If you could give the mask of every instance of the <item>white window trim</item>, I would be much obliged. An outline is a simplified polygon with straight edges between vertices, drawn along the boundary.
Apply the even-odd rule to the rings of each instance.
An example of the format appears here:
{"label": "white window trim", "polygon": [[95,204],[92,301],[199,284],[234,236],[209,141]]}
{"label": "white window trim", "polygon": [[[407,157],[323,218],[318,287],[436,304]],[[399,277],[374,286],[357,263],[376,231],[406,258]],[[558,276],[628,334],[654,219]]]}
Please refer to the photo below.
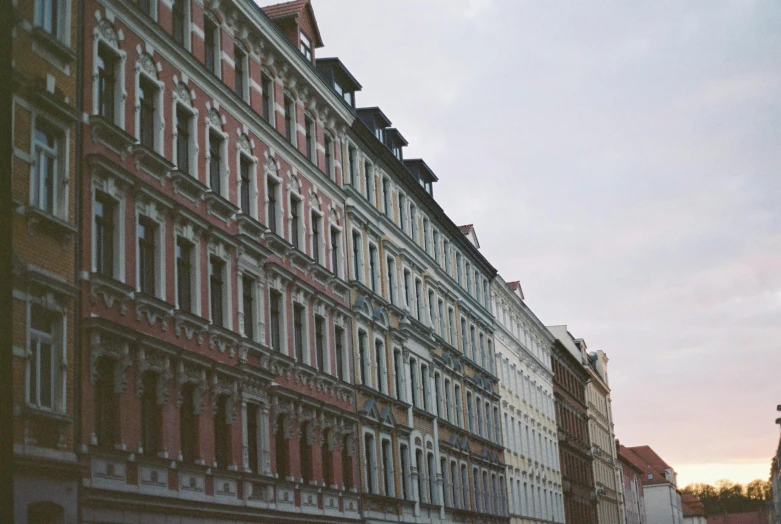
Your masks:
{"label": "white window trim", "polygon": [[174,89],[172,108],[172,138],[171,159],[172,163],[178,167],[178,153],[177,148],[178,126],[178,119],[177,110],[179,106],[190,114],[191,118],[189,125],[190,136],[189,139],[189,175],[198,181],[199,177],[199,157],[198,122],[199,112],[197,108],[190,103],[184,103],[177,95]]}
{"label": "white window trim", "polygon": [[166,246],[167,242],[165,213],[159,209],[158,205],[150,200],[145,201],[136,201],[135,225],[136,231],[134,245],[136,272],[136,291],[141,293],[141,284],[140,261],[138,250],[138,232],[141,216],[145,217],[151,220],[157,224],[156,232],[155,247],[155,279],[157,283],[154,296],[165,301],[166,285],[166,273],[165,269],[166,259]]}
{"label": "white window trim", "polygon": [[[38,159],[36,141],[36,130],[40,127],[46,128],[54,134],[57,147],[56,162],[56,169],[53,186],[53,211],[52,216],[66,221],[69,214],[70,162],[70,128],[56,119],[33,109],[30,133],[30,148],[32,159],[30,166],[29,184],[30,206],[49,214],[35,198],[37,192],[35,188],[36,184],[42,184],[38,175]],[[43,121],[43,124],[39,124],[39,120]]]}
{"label": "white window trim", "polygon": [[257,181],[258,165],[259,161],[257,157],[253,156],[252,151],[243,150],[237,140],[236,147],[236,193],[238,196],[238,207],[241,208],[241,160],[243,156],[250,164],[250,183],[249,194],[250,216],[254,219],[258,220],[258,205],[259,189],[257,186]]}
{"label": "white window trim", "polygon": [[97,271],[97,232],[95,227],[94,212],[96,198],[99,191],[115,201],[114,220],[115,225],[113,252],[114,261],[113,274],[115,279],[121,282],[126,282],[126,257],[125,224],[126,197],[124,191],[120,190],[116,181],[112,178],[98,178],[93,175],[91,192],[92,204],[91,226],[92,232],[91,238],[92,252],[91,258],[92,262],[91,269],[93,273]]}
{"label": "white window trim", "polygon": [[[67,336],[66,308],[57,302],[53,303],[45,298],[28,297],[25,310],[26,320],[26,344],[25,395],[24,399],[25,405],[31,408],[43,411],[62,413],[67,413],[67,370],[68,366],[66,346]],[[52,351],[52,372],[51,377],[53,382],[52,408],[44,407],[37,404],[30,403],[30,382],[31,364],[34,357],[31,346],[33,337],[32,320],[32,305],[37,305],[43,309],[56,313],[59,317],[57,323],[54,327],[51,339]],[[37,378],[36,383],[40,382]]]}
{"label": "white window trim", "polygon": [[[192,270],[190,283],[191,287],[192,309],[194,315],[202,316],[202,290],[200,285],[201,281],[201,246],[200,237],[197,231],[193,225],[188,223],[179,223],[174,226],[174,249],[176,246],[176,241],[180,237],[186,240],[192,244],[193,248],[191,255],[191,266]],[[174,256],[174,262],[175,282],[178,287],[178,269]],[[181,308],[178,302],[178,289],[177,287],[174,299],[177,309]]]}
{"label": "white window trim", "polygon": [[[219,195],[227,201],[230,201],[229,182],[230,175],[229,162],[229,151],[228,147],[229,137],[228,133],[223,131],[220,127],[213,125],[207,115],[205,123],[205,131],[204,135],[205,145],[205,156],[206,186],[213,190],[211,186],[210,157],[211,159],[210,148],[210,140],[212,132],[221,137],[220,150],[221,157],[220,172],[220,184]],[[220,115],[223,126],[225,124],[224,117]]]}
{"label": "white window trim", "polygon": [[[321,265],[325,268],[328,261],[325,260],[326,251],[324,244],[326,237],[325,227],[326,222],[324,214],[319,210],[310,206],[310,211],[309,216],[310,222],[310,231],[308,235],[308,246],[310,257],[314,259],[314,253],[317,251]],[[319,221],[319,244],[315,246],[314,233],[314,217]],[[330,235],[330,228],[328,234]]]}
{"label": "white window trim", "polygon": [[[93,108],[91,113],[98,115],[100,111],[99,104],[99,85],[98,54],[100,44],[102,44],[116,55],[117,60],[116,67],[116,81],[114,97],[115,108],[114,111],[114,124],[125,131],[126,117],[126,105],[128,94],[126,90],[126,75],[127,53],[109,40],[101,31],[98,25],[93,32],[93,69],[92,76],[93,80],[92,87]],[[115,34],[118,43],[120,37]]]}
{"label": "white window trim", "polygon": [[[141,46],[138,44],[137,49],[139,57],[136,61],[134,69],[135,81],[134,108],[135,106],[135,138],[140,141],[140,131],[141,127],[140,118],[140,81],[142,76],[157,86],[156,95],[154,122],[155,134],[154,151],[162,155],[164,140],[164,135],[165,121],[163,112],[164,90],[164,82],[158,79],[156,75],[154,76],[143,70],[142,61],[142,56],[147,53],[141,52]],[[151,55],[150,56],[157,72],[161,71],[162,67],[159,62],[155,62]]]}
{"label": "white window trim", "polygon": [[[233,303],[232,299],[233,277],[234,273],[233,268],[232,257],[225,245],[220,242],[210,242],[207,247],[207,264],[210,263],[211,255],[219,259],[224,263],[223,270],[223,288],[222,292],[223,296],[223,328],[234,332],[233,321]],[[207,265],[206,271],[207,277],[208,317],[210,322],[214,323],[211,316],[212,304],[211,286],[208,281],[209,273],[209,269]]]}

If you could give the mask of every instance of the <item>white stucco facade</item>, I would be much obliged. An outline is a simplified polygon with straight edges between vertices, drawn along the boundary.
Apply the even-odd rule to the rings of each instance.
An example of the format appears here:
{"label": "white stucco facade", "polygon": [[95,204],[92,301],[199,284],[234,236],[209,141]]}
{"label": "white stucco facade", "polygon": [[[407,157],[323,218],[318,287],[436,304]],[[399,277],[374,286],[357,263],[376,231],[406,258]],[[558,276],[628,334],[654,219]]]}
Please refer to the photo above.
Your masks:
{"label": "white stucco facade", "polygon": [[512,524],[527,524],[543,522],[565,523],[563,503],[557,433],[554,406],[550,347],[554,341],[551,334],[524,303],[520,284],[516,282],[508,284],[498,275],[492,284],[492,301],[495,323],[496,370],[500,380],[502,425],[504,436],[507,485],[510,515]]}
{"label": "white stucco facade", "polygon": [[644,498],[647,520],[649,523],[660,524],[683,524],[683,518],[680,495],[675,486],[670,483],[662,483],[658,484],[648,484],[644,485]]}

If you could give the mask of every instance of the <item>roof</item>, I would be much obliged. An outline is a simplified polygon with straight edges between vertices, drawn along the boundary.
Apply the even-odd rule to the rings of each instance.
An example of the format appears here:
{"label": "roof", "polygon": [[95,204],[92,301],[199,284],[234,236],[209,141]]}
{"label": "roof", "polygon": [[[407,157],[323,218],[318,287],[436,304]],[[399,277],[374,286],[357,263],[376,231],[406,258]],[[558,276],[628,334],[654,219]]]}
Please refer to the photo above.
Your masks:
{"label": "roof", "polygon": [[707,517],[707,524],[767,524],[767,515],[761,511],[742,513],[723,515],[715,515]]}
{"label": "roof", "polygon": [[475,229],[473,224],[469,224],[467,225],[459,226],[460,231],[469,238],[470,242],[477,248],[480,249],[480,244],[478,238],[477,238]]}
{"label": "roof", "polygon": [[312,25],[315,32],[315,47],[323,47],[323,43],[310,0],[294,0],[292,1],[262,7],[263,12],[271,19],[274,20],[297,17],[304,9],[308,9],[308,13],[312,20]]}
{"label": "roof", "polygon": [[522,289],[520,281],[513,281],[507,283],[508,288],[519,295],[522,300],[526,299],[525,298]]}
{"label": "roof", "polygon": [[618,455],[619,460],[625,462],[641,476],[645,471],[645,467],[641,460],[633,453],[624,446],[617,443],[617,447]]}
{"label": "roof", "polygon": [[458,226],[461,231],[464,234],[468,234],[471,230],[475,229],[474,228],[473,224],[470,224],[466,225]]}
{"label": "roof", "polygon": [[[349,91],[360,91],[363,87],[341,61],[338,57],[329,57],[325,58],[315,58],[316,66],[327,66],[333,68],[335,74],[341,77],[339,79],[345,88]],[[343,84],[346,83],[353,84],[349,86]]]}
{"label": "roof", "polygon": [[378,106],[371,107],[359,108],[357,110],[358,115],[363,118],[365,116],[371,116],[374,120],[378,127],[384,129],[390,126],[391,122],[388,118],[382,111]]}
{"label": "roof", "polygon": [[703,504],[696,495],[688,493],[681,493],[681,502],[683,514],[684,517],[703,516],[705,515]]}
{"label": "roof", "polygon": [[[665,470],[674,470],[657,454],[647,445],[631,447],[626,447],[622,445],[619,448],[619,452],[625,455],[628,461],[629,461],[642,469],[643,474],[641,479],[643,486],[659,484],[673,484],[665,477]],[[648,478],[648,474],[652,474],[652,478]]]}

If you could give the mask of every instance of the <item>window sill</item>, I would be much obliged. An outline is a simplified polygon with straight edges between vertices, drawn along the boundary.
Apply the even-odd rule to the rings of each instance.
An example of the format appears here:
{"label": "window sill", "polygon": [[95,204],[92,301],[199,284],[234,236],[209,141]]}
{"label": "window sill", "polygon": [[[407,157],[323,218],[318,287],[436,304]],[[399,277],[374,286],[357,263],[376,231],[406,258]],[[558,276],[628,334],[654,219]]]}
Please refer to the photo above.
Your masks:
{"label": "window sill", "polygon": [[90,301],[93,305],[97,303],[98,299],[102,297],[102,300],[105,306],[110,309],[116,304],[121,315],[126,315],[128,304],[133,296],[133,289],[125,284],[111,277],[98,273],[91,273],[89,278],[90,284]]}
{"label": "window sill", "polygon": [[150,326],[155,326],[159,320],[161,324],[161,329],[165,332],[168,328],[168,319],[173,316],[174,308],[169,304],[161,299],[142,292],[134,292],[135,303],[136,319],[141,322],[145,317]]}
{"label": "window sill", "polygon": [[239,210],[239,208],[225,198],[210,190],[205,193],[204,198],[207,204],[207,213],[221,220],[227,224],[234,219]]}
{"label": "window sill", "polygon": [[31,419],[38,419],[54,421],[63,424],[69,424],[73,423],[73,417],[69,415],[51,410],[40,408],[26,403],[24,406],[20,405],[15,406],[14,414],[20,418]]}
{"label": "window sill", "polygon": [[120,127],[106,118],[100,115],[91,115],[89,119],[92,130],[92,136],[95,141],[101,143],[119,155],[124,159],[131,147],[135,142],[135,138]]}
{"label": "window sill", "polygon": [[173,164],[155,151],[137,142],[132,148],[135,159],[136,168],[143,171],[162,182],[165,176],[168,175],[173,168]]}
{"label": "window sill", "polygon": [[236,354],[236,347],[238,340],[238,336],[227,328],[211,324],[208,326],[209,346],[212,350],[217,350],[223,354],[227,351],[230,358],[235,358]]}
{"label": "window sill", "polygon": [[287,255],[289,251],[293,249],[292,245],[290,244],[276,233],[270,232],[269,234],[265,235],[266,245],[274,254],[283,259]]}
{"label": "window sill", "polygon": [[236,217],[239,231],[239,235],[251,238],[254,242],[263,237],[268,230],[268,228],[256,219],[242,212]]}
{"label": "window sill", "polygon": [[53,35],[40,27],[37,26],[32,28],[31,34],[34,41],[53,55],[64,64],[70,64],[76,60],[76,54],[67,46],[63,42]]}
{"label": "window sill", "polygon": [[44,86],[33,83],[28,83],[24,89],[35,104],[47,113],[62,121],[70,123],[74,123],[78,121],[78,114],[74,106],[64,100],[64,98],[60,98],[56,93],[49,92]]}
{"label": "window sill", "polygon": [[73,225],[49,213],[34,206],[30,205],[26,207],[25,214],[28,220],[28,225],[33,229],[44,233],[54,237],[62,242],[64,248],[69,242],[71,237],[77,233],[77,228]]}
{"label": "window sill", "polygon": [[203,344],[204,340],[204,334],[208,328],[208,321],[197,315],[180,309],[176,309],[173,314],[174,318],[174,327],[177,338],[184,336],[189,340],[196,338],[197,344]]}
{"label": "window sill", "polygon": [[192,202],[197,205],[199,201],[203,199],[209,189],[195,177],[189,173],[178,169],[173,169],[170,173],[172,181],[174,192],[181,195]]}

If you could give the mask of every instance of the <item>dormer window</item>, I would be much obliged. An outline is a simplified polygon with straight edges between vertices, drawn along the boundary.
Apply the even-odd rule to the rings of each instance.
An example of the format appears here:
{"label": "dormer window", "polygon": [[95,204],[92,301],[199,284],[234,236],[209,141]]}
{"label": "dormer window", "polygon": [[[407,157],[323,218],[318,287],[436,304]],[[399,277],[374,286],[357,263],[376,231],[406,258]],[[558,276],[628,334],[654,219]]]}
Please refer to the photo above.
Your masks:
{"label": "dormer window", "polygon": [[312,46],[311,41],[304,32],[300,32],[299,44],[300,50],[305,57],[310,61],[312,60]]}

